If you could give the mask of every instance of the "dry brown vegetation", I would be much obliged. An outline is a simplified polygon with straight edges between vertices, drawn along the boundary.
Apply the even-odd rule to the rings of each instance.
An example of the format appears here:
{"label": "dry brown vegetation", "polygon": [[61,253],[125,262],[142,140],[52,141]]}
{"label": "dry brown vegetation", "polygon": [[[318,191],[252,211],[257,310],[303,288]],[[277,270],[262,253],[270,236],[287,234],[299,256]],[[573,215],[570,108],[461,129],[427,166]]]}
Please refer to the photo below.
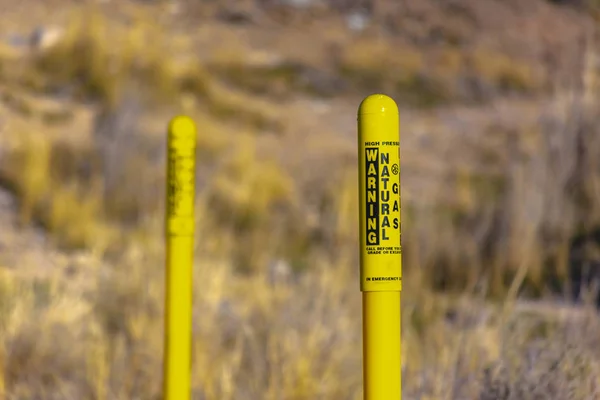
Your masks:
{"label": "dry brown vegetation", "polygon": [[[55,17],[67,29],[57,44],[37,52],[2,44],[0,55],[0,399],[157,399],[161,391],[163,283],[164,129],[172,114],[184,112],[196,119],[199,129],[193,373],[194,399],[360,399],[361,395],[360,294],[358,290],[355,113],[362,96],[380,90],[393,96],[401,106],[404,281],[403,304],[403,391],[406,399],[600,399],[597,313],[591,309],[525,302],[567,292],[569,280],[585,281],[585,268],[600,266],[600,146],[598,88],[599,69],[593,2],[449,1],[378,2],[364,31],[348,32],[344,18],[353,8],[341,1],[305,10],[274,6],[267,2],[225,2],[203,6],[182,0],[179,15],[168,15],[169,1],[143,5],[124,1]],[[20,16],[8,8],[2,19]],[[538,26],[556,26],[540,34]]]}

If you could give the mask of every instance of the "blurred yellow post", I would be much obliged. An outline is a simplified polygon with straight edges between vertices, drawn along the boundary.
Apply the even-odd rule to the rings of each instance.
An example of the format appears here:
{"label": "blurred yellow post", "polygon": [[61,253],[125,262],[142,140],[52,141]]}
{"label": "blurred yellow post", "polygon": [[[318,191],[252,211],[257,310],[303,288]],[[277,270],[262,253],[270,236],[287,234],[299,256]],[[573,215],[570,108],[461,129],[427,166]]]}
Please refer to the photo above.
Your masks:
{"label": "blurred yellow post", "polygon": [[164,372],[163,379],[165,400],[189,400],[191,396],[191,370],[192,294],[194,230],[196,127],[193,120],[184,116],[177,116],[171,120],[168,133],[167,195],[166,214],[166,290],[165,313]]}
{"label": "blurred yellow post", "polygon": [[388,96],[376,94],[363,99],[358,111],[358,137],[360,220],[360,287],[363,294],[363,383],[365,400],[401,400],[401,290],[402,286],[401,245],[399,128],[399,115],[396,103]]}

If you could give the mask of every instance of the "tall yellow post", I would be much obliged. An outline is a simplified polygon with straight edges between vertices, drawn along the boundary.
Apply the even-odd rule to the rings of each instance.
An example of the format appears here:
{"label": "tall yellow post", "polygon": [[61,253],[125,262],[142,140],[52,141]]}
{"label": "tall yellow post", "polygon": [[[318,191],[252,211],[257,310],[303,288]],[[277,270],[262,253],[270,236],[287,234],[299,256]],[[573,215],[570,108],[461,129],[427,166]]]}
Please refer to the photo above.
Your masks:
{"label": "tall yellow post", "polygon": [[195,163],[196,145],[196,128],[193,120],[184,116],[177,116],[171,120],[168,133],[167,195],[166,214],[166,284],[165,315],[164,370],[163,380],[165,400],[189,400],[191,395],[191,385],[192,301],[192,277],[194,234]]}
{"label": "tall yellow post", "polygon": [[376,94],[363,99],[358,111],[359,182],[360,210],[360,287],[363,294],[363,380],[365,400],[401,400],[401,297],[402,280],[401,253],[400,172],[399,141],[399,116],[397,104],[388,96]]}

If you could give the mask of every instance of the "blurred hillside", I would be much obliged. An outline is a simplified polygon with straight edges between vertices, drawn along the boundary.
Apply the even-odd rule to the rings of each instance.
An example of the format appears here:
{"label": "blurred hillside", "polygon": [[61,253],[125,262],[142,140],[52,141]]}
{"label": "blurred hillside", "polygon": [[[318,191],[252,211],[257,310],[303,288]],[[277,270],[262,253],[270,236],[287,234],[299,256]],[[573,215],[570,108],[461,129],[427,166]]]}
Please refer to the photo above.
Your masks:
{"label": "blurred hillside", "polygon": [[[360,399],[360,293],[358,289],[356,111],[363,97],[378,91],[392,96],[400,105],[404,268],[403,327],[405,389],[406,398],[493,399],[526,398],[537,390],[543,398],[598,399],[597,314],[568,304],[592,274],[600,275],[600,142],[598,1],[439,0],[73,1],[0,1],[0,345],[0,399],[158,399],[162,342],[163,228],[166,123],[176,112],[191,115],[199,126],[194,351],[194,399]],[[541,356],[533,369],[524,354]],[[545,299],[568,294],[560,306]]]}

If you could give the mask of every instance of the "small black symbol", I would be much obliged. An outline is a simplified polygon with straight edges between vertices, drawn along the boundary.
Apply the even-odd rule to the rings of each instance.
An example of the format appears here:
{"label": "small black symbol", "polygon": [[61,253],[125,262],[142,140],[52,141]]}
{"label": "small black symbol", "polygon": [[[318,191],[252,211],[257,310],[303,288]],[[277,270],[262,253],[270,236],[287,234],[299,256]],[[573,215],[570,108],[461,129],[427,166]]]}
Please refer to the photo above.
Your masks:
{"label": "small black symbol", "polygon": [[399,169],[398,164],[393,164],[391,168],[393,174],[396,175],[399,173]]}

